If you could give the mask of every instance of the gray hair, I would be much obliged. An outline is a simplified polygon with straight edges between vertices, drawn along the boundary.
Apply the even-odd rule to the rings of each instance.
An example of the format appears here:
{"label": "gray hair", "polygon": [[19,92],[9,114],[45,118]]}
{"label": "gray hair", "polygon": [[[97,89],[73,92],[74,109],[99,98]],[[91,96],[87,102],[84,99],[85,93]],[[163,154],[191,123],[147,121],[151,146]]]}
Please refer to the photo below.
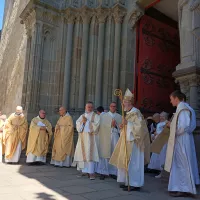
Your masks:
{"label": "gray hair", "polygon": [[167,121],[168,117],[169,114],[163,111],[163,112],[160,113],[160,116],[164,117]]}

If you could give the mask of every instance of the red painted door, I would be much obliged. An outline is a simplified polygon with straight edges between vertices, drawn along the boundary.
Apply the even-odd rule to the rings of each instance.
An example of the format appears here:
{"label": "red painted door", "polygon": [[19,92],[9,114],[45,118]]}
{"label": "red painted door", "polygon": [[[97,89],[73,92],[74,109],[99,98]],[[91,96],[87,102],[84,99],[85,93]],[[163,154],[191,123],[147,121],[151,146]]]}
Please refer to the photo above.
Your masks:
{"label": "red painted door", "polygon": [[169,112],[173,111],[169,101],[169,94],[174,91],[176,87],[172,74],[179,63],[180,58],[180,54],[179,35],[178,30],[168,25],[154,19],[148,16],[144,15],[138,23],[137,32],[138,43],[137,48],[137,61],[135,83],[136,107],[140,109],[143,113],[147,114],[164,111]]}

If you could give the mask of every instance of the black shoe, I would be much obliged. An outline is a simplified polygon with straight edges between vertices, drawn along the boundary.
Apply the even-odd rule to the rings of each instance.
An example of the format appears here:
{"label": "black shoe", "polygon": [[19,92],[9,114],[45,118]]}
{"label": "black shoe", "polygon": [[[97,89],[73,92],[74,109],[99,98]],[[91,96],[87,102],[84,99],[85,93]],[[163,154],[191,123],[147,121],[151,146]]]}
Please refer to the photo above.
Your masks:
{"label": "black shoe", "polygon": [[104,180],[105,178],[105,176],[104,175],[100,175],[100,180]]}
{"label": "black shoe", "polygon": [[125,189],[123,188],[128,188],[128,186],[126,186],[122,184],[121,183],[120,188]]}
{"label": "black shoe", "polygon": [[134,187],[130,186],[130,190],[128,190],[128,187],[124,188],[123,187],[123,191],[140,191],[140,187]]}
{"label": "black shoe", "polygon": [[117,176],[113,175],[110,175],[111,178],[117,180]]}

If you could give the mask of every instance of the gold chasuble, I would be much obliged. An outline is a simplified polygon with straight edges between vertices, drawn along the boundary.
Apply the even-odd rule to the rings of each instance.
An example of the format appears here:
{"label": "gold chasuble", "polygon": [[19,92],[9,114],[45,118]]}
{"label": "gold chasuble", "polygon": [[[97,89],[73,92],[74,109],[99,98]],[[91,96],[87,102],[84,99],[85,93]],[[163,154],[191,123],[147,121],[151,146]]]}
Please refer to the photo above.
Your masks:
{"label": "gold chasuble", "polygon": [[117,113],[112,113],[113,117],[112,117],[110,113],[106,113],[100,116],[99,140],[99,156],[102,158],[110,158],[111,156],[111,137],[112,129],[111,124],[113,119],[115,120],[118,126],[122,123],[122,116]]}
{"label": "gold chasuble", "polygon": [[165,165],[164,167],[167,172],[170,172],[171,170],[172,163],[174,151],[175,139],[177,127],[178,119],[179,115],[181,111],[186,110],[190,112],[191,113],[187,106],[185,104],[181,104],[179,108],[179,110],[177,110],[171,123],[170,128],[170,135],[168,141],[167,152],[166,156]]}
{"label": "gold chasuble", "polygon": [[5,123],[6,119],[6,115],[1,115],[0,118],[0,143],[3,143],[3,130]]}
{"label": "gold chasuble", "polygon": [[12,114],[11,114],[6,123],[4,128],[3,135],[3,142],[5,146],[5,158],[7,159],[11,159],[13,156],[20,141],[21,141],[22,146],[22,150],[25,149],[26,145],[26,137],[28,129],[28,124],[26,119],[23,114],[19,115],[17,115],[14,113]]}
{"label": "gold chasuble", "polygon": [[[52,127],[50,122],[46,119],[41,119],[38,115],[38,117],[33,118],[31,122],[29,134],[28,141],[27,150],[26,154],[27,156],[30,152],[31,153],[36,156],[46,156],[46,155],[48,152],[49,143],[50,143],[52,135]],[[42,122],[45,125],[46,129],[47,130],[43,130],[42,131],[41,126],[38,126],[38,122]]]}
{"label": "gold chasuble", "polygon": [[[127,146],[127,152],[128,162],[130,161],[130,157],[132,152],[133,145],[137,145],[137,146],[140,150],[144,152],[144,164],[148,164],[150,160],[150,142],[148,130],[146,123],[140,111],[136,109],[132,112],[126,115],[126,120],[133,123],[132,129],[132,133],[134,137],[134,141],[126,141],[126,144],[125,141],[125,137],[126,131],[124,134],[123,129],[120,135],[120,138],[112,155],[110,159],[110,164],[114,165],[115,166],[119,169],[123,169],[127,170],[126,157],[126,148],[125,143]],[[124,129],[127,130],[127,127]]]}
{"label": "gold chasuble", "polygon": [[58,161],[64,161],[66,158],[66,156],[73,156],[74,152],[74,143],[73,139],[74,135],[74,127],[72,117],[68,115],[66,115],[64,116],[59,118],[59,119],[55,128],[54,138],[54,142],[52,152],[52,159]]}

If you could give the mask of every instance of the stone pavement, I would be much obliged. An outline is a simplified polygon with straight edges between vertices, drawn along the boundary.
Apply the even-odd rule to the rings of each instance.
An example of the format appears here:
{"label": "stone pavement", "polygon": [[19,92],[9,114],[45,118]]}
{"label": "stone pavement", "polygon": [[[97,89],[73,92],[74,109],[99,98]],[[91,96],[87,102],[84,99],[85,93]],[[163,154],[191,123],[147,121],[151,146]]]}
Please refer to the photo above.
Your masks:
{"label": "stone pavement", "polygon": [[[108,178],[106,180],[102,181],[97,178],[93,181],[92,181],[85,177],[79,178],[76,175],[79,173],[73,168],[56,168],[49,165],[43,166],[12,165],[0,164],[0,200],[98,200],[102,199],[111,200],[145,200],[149,199],[156,200],[169,200],[174,198],[169,197],[167,191],[167,183],[160,180],[155,179],[152,175],[148,174],[145,175],[145,185],[141,192],[132,192],[128,193],[121,190],[115,180]],[[189,199],[188,197],[183,199]],[[181,200],[184,198],[179,198]]]}

